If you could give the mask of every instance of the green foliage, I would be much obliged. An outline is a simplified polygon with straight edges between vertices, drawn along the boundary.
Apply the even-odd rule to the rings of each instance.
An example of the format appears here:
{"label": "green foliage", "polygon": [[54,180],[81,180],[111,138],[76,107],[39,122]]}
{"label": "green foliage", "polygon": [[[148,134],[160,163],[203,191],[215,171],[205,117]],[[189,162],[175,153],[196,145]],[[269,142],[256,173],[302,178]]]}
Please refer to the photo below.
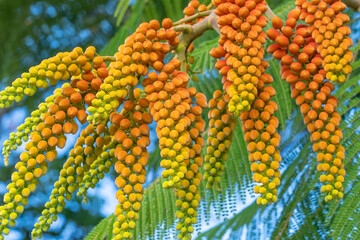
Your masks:
{"label": "green foliage", "polygon": [[123,0],[125,1],[120,1],[116,8],[115,12],[114,13],[114,17],[117,19],[116,24],[118,27],[122,21],[127,9],[128,9],[129,3],[130,5],[130,0]]}
{"label": "green foliage", "polygon": [[[58,49],[69,50],[80,44],[84,46],[93,44],[97,47],[102,47],[113,34],[112,27],[116,23],[106,8],[116,5],[115,1],[102,0],[98,1],[92,0],[80,0],[75,2],[70,0],[60,1],[52,1],[48,0],[40,1],[29,1],[15,0],[13,1],[0,1],[0,28],[2,33],[0,37],[0,60],[1,64],[0,69],[0,77],[2,84],[7,85],[13,79],[15,75],[25,71],[30,66],[35,65],[44,59],[56,54]],[[103,31],[100,25],[101,20],[110,25],[110,31]],[[84,38],[80,38],[77,33],[83,30],[89,31],[89,34]]]}
{"label": "green foliage", "polygon": [[269,61],[270,66],[269,70],[269,74],[274,77],[274,82],[272,85],[275,89],[277,93],[274,97],[274,101],[279,105],[279,109],[275,114],[277,118],[278,118],[280,123],[280,126],[283,130],[286,126],[286,121],[290,116],[294,107],[293,106],[295,105],[293,99],[289,98],[290,94],[290,89],[288,84],[284,81],[278,81],[276,80],[281,80],[280,73],[280,68],[278,62],[274,59],[273,59]]}
{"label": "green foliage", "polygon": [[[144,0],[138,0],[131,8],[131,14],[125,23],[120,27],[115,35],[109,42],[101,52],[101,55],[112,55],[116,52],[120,42],[121,43],[124,42],[125,38],[130,35],[134,31],[136,26],[141,22],[141,17],[143,13],[144,7]],[[119,4],[123,4],[121,3],[125,1],[120,1]]]}
{"label": "green foliage", "polygon": [[116,218],[114,215],[110,215],[110,216],[101,220],[99,224],[95,227],[92,230],[86,237],[84,240],[98,240],[111,239],[112,237],[112,228],[114,221],[115,223]]}
{"label": "green foliage", "polygon": [[208,69],[212,69],[215,63],[216,63],[216,59],[215,59],[209,55],[210,50],[218,46],[217,38],[215,38],[202,42],[196,46],[195,50],[189,55],[193,56],[195,58],[195,62],[192,66],[192,70],[195,71],[201,71],[202,74],[206,74],[205,73]]}

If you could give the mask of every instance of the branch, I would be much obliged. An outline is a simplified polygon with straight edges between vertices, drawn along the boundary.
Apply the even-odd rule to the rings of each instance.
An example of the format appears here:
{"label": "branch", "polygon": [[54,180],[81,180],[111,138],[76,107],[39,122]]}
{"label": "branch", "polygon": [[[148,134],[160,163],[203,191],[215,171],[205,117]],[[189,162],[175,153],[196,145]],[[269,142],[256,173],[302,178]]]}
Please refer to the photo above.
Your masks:
{"label": "branch", "polygon": [[128,97],[130,101],[134,101],[134,90],[133,86],[129,85],[128,85],[127,89],[128,87]]}
{"label": "branch", "polygon": [[358,12],[360,12],[360,0],[343,0],[344,3],[349,7]]}
{"label": "branch", "polygon": [[186,72],[186,52],[189,46],[195,39],[199,37],[205,32],[208,30],[214,30],[220,34],[220,30],[217,22],[217,18],[216,14],[212,11],[208,11],[206,12],[211,12],[210,15],[201,21],[193,25],[179,25],[174,27],[173,29],[178,32],[182,32],[180,36],[179,37],[179,44],[175,50],[176,53],[178,58],[181,62],[181,71]]}
{"label": "branch", "polygon": [[209,16],[213,11],[214,10],[207,10],[209,11],[205,11],[197,13],[189,17],[181,19],[178,21],[174,23],[173,22],[173,26],[177,26],[181,24],[186,23],[201,17]]}
{"label": "branch", "polygon": [[177,32],[190,33],[192,30],[192,26],[187,24],[183,24],[185,25],[179,25],[172,28]]}
{"label": "branch", "polygon": [[210,14],[210,15],[203,20],[191,26],[192,25],[183,25],[175,27],[174,30],[184,30],[182,34],[179,38],[180,42],[181,43],[185,43],[186,46],[190,45],[191,42],[195,39],[202,35],[205,31],[210,30],[214,30],[220,33],[220,31],[217,22],[217,17],[214,12]]}
{"label": "branch", "polygon": [[[178,32],[183,32],[179,37],[179,44],[175,51],[179,60],[181,61],[181,71],[186,71],[186,52],[189,46],[194,40],[202,35],[205,31],[210,30],[214,30],[220,34],[220,30],[217,21],[218,17],[213,10],[207,10],[209,11],[200,12],[190,17],[182,19],[176,22],[172,25],[174,25],[173,29]],[[184,23],[191,21],[199,17],[204,17],[202,16],[207,16],[206,18],[199,22],[193,25],[183,24]],[[273,12],[269,6],[268,7],[266,13],[265,13],[271,21],[276,15]]]}
{"label": "branch", "polygon": [[103,60],[104,61],[108,61],[115,62],[116,60],[117,59],[113,56],[102,56]]}
{"label": "branch", "polygon": [[179,36],[179,44],[175,50],[179,59],[181,62],[181,71],[185,71],[186,73],[186,52],[189,46],[194,40],[202,35],[205,31],[210,30],[214,30],[220,33],[220,32],[217,21],[217,17],[215,13],[211,11],[210,15],[201,21],[193,25],[179,25],[172,28],[176,31],[181,32],[183,33]]}

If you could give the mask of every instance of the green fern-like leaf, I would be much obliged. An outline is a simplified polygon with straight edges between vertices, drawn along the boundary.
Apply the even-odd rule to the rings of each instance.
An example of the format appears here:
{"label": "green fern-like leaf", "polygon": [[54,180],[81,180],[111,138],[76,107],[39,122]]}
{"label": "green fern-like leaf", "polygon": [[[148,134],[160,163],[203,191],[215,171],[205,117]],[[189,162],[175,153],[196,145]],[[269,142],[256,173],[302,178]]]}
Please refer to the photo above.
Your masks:
{"label": "green fern-like leaf", "polygon": [[213,69],[216,62],[216,59],[210,56],[209,54],[210,50],[218,46],[217,38],[213,39],[202,42],[195,47],[195,49],[190,55],[194,57],[195,58],[195,62],[192,66],[192,70],[195,71],[201,71],[202,74],[204,74],[208,71]]}
{"label": "green fern-like leaf", "polygon": [[286,82],[281,80],[279,63],[274,59],[269,61],[270,67],[269,71],[270,75],[272,75],[275,80],[273,84],[272,85],[275,89],[277,93],[274,97],[274,100],[278,105],[279,110],[274,114],[278,117],[280,124],[281,129],[284,129],[286,125],[286,120],[291,116],[294,103],[292,99],[288,97],[290,96],[290,90],[289,86]]}
{"label": "green fern-like leaf", "polygon": [[93,228],[93,230],[86,236],[84,240],[99,240],[112,239],[112,228],[113,224],[116,219],[115,215],[110,215],[110,216],[101,220],[99,224]]}

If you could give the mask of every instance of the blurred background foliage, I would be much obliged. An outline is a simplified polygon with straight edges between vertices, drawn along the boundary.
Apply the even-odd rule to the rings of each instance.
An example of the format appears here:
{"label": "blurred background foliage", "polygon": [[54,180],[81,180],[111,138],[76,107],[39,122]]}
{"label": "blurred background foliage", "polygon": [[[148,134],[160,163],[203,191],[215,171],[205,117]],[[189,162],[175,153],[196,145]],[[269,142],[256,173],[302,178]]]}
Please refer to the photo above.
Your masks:
{"label": "blurred background foliage", "polygon": [[[77,46],[85,47],[91,45],[101,50],[116,32],[116,21],[113,15],[117,0],[74,0],[54,1],[50,0],[38,1],[10,0],[12,1],[0,1],[0,85],[2,89],[31,66],[36,65],[43,59],[51,57],[60,51],[68,51]],[[106,203],[103,198],[99,198],[94,193],[90,203],[86,205],[75,199],[69,206],[54,227],[45,235],[43,239],[83,239],[86,233],[103,217],[112,212],[103,211],[99,206]],[[13,240],[28,239],[35,220],[41,213],[43,205],[50,195],[53,184],[70,148],[66,148],[60,155],[59,161],[51,165],[49,174],[40,183],[37,193],[31,198],[29,207],[20,220],[15,230],[7,239]],[[0,129],[1,135],[0,140],[1,144],[10,132],[15,131],[17,126],[23,122],[24,118],[30,114],[44,98],[53,92],[54,86],[44,91],[39,91],[36,96],[5,110],[0,110]],[[0,190],[1,200],[20,151],[16,151],[11,158],[9,167],[5,168],[1,158],[0,179]]]}
{"label": "blurred background foliage", "polygon": [[[275,99],[279,106],[278,116],[280,123],[282,142],[281,148],[283,160],[281,171],[283,175],[282,185],[279,191],[279,202],[266,208],[257,206],[255,202],[256,197],[252,192],[253,184],[245,145],[240,125],[237,127],[225,173],[220,185],[221,193],[214,189],[206,191],[203,183],[200,187],[203,199],[199,212],[199,222],[196,228],[195,237],[202,239],[334,239],[343,238],[360,239],[360,213],[357,208],[360,203],[360,183],[358,176],[360,165],[360,108],[360,77],[359,44],[355,44],[353,50],[356,56],[353,65],[354,71],[344,85],[338,86],[335,94],[340,100],[339,110],[344,120],[341,126],[344,131],[343,143],[347,151],[346,165],[348,169],[347,188],[344,200],[340,203],[325,205],[320,195],[316,162],[305,126],[298,108],[291,99],[288,85],[280,79],[278,62],[267,56],[271,67],[268,71],[274,78],[274,86],[277,91]],[[182,0],[94,0],[40,1],[0,0],[0,84],[1,90],[27,68],[36,64],[60,51],[67,51],[76,46],[86,47],[93,44],[104,55],[112,55],[127,36],[133,32],[138,24],[145,21],[170,17],[175,21],[183,17],[182,11],[189,1]],[[112,213],[116,206],[114,178],[107,175],[90,194],[91,198],[88,205],[82,204],[78,198],[67,204],[66,209],[43,239],[81,239],[104,217],[108,216],[85,238],[89,240],[110,238],[113,219]],[[156,145],[156,135],[153,131],[147,188],[139,222],[135,231],[137,239],[172,239],[174,233],[175,211],[175,198],[172,192],[161,188],[162,181],[159,177],[162,170],[159,166],[159,149]],[[30,203],[18,224],[7,239],[29,239],[29,234],[48,197],[63,162],[75,140],[70,140],[67,148],[61,151],[59,160],[50,165],[48,175],[41,180],[37,193],[30,197]],[[195,42],[193,71],[201,70],[202,74],[197,74],[200,80],[191,84],[210,98],[214,90],[222,88],[219,75],[212,69],[215,62],[208,53],[210,49],[217,45],[217,33],[208,32]],[[53,86],[45,91],[40,91],[33,97],[7,110],[0,110],[0,144],[9,135],[40,102],[54,90]],[[0,162],[0,195],[4,194],[6,185],[22,147],[12,155],[11,164],[7,169]],[[285,18],[289,10],[294,7],[294,0],[268,0],[268,4],[278,16]],[[355,43],[359,42],[360,34],[359,14],[348,8],[347,13],[351,18],[352,37]],[[201,0],[205,4],[211,0]]]}

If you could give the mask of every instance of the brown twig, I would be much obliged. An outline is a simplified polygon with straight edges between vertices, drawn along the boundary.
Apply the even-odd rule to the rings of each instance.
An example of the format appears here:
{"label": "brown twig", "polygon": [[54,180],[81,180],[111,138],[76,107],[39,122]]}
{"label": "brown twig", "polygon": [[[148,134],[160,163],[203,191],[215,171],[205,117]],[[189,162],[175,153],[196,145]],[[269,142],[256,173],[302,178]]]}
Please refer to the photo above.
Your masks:
{"label": "brown twig", "polygon": [[128,97],[130,101],[134,101],[134,90],[133,86],[130,85],[127,87],[128,91]]}
{"label": "brown twig", "polygon": [[216,15],[213,11],[210,15],[201,21],[193,25],[182,25],[176,26],[175,25],[174,30],[182,32],[180,36],[179,37],[179,44],[175,50],[176,53],[178,58],[181,62],[181,71],[185,71],[186,73],[186,52],[189,46],[194,40],[202,35],[205,31],[210,30],[214,30],[218,32],[220,32],[217,22],[217,17]]}
{"label": "brown twig", "polygon": [[176,32],[180,32],[187,33],[191,32],[192,26],[190,25],[185,24],[183,25],[174,26],[173,28]]}
{"label": "brown twig", "polygon": [[173,22],[173,26],[177,26],[182,24],[185,23],[189,22],[201,17],[209,16],[213,11],[214,10],[209,10],[207,11],[199,12],[189,17],[181,19],[178,21],[174,23]]}
{"label": "brown twig", "polygon": [[181,25],[174,29],[182,31],[182,33],[179,37],[180,43],[181,44],[185,45],[186,49],[190,44],[191,42],[203,34],[205,31],[210,30],[214,30],[218,32],[220,32],[217,22],[217,17],[214,12],[207,17],[203,20],[193,25]]}
{"label": "brown twig", "polygon": [[117,59],[113,56],[102,56],[103,60],[104,61],[108,61],[115,62],[116,60]]}
{"label": "brown twig", "polygon": [[360,12],[360,0],[343,0],[344,3],[349,7],[358,12]]}
{"label": "brown twig", "polygon": [[[178,32],[181,32],[181,35],[179,37],[179,45],[174,49],[177,55],[177,57],[181,62],[181,71],[186,71],[186,52],[190,44],[197,38],[202,35],[205,31],[210,30],[214,30],[220,34],[220,30],[217,21],[218,17],[212,9],[207,11],[201,12],[190,17],[182,19],[176,22],[172,25],[174,25],[173,29]],[[207,16],[206,18],[199,22],[193,25],[182,24],[203,16]],[[273,12],[269,6],[265,14],[266,14],[271,21],[276,16]]]}

